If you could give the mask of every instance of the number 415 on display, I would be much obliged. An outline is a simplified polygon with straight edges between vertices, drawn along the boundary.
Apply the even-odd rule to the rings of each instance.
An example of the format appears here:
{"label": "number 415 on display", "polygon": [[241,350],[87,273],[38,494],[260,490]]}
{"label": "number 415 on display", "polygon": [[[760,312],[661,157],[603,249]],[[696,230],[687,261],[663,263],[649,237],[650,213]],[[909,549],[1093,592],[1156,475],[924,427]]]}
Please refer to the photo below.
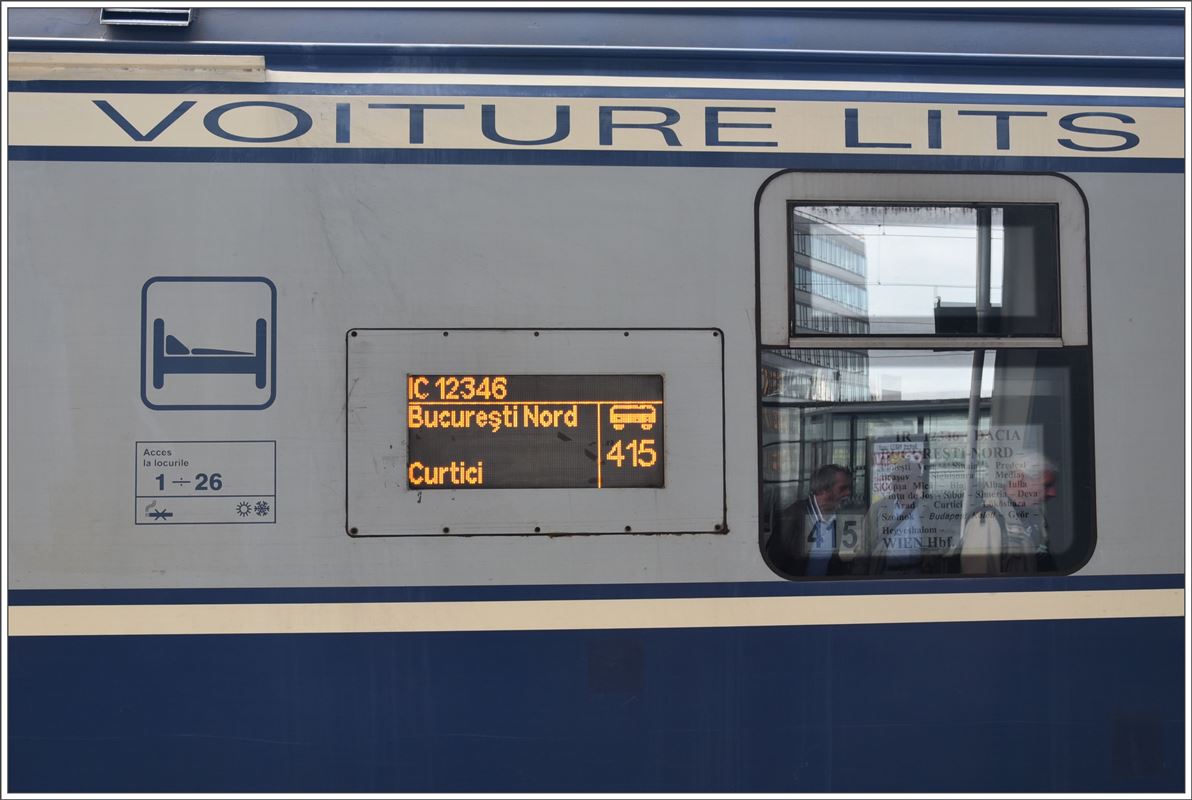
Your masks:
{"label": "number 415 on display", "polygon": [[607,462],[614,463],[616,467],[621,468],[628,457],[632,467],[647,468],[654,466],[657,461],[657,453],[654,447],[655,439],[634,439],[625,443],[620,440],[616,441],[606,454],[605,458]]}

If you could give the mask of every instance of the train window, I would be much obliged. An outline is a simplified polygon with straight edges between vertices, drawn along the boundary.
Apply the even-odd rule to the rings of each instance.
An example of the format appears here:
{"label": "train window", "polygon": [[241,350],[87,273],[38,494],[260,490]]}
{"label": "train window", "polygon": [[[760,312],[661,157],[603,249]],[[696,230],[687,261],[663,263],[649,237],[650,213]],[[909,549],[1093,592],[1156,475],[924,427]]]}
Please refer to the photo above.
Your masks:
{"label": "train window", "polygon": [[770,182],[758,205],[762,348],[760,358],[761,549],[767,563],[783,577],[1062,574],[1078,569],[1091,555],[1094,537],[1084,205],[1073,185],[1056,176],[882,175],[787,173]]}
{"label": "train window", "polygon": [[791,205],[789,222],[792,236],[790,296],[792,335],[973,334],[1051,336],[1058,335],[1058,269],[1055,210],[1051,205],[955,206]]}
{"label": "train window", "polygon": [[[1028,573],[1069,571],[1084,561],[1088,544],[1079,534],[1089,528],[1087,497],[1091,484],[1087,443],[1087,357],[1083,349],[994,349],[970,351],[857,350],[766,350],[762,362],[762,453],[765,511],[772,528],[766,546],[770,563],[787,575],[933,575],[953,573]],[[972,398],[974,375],[979,388]]]}

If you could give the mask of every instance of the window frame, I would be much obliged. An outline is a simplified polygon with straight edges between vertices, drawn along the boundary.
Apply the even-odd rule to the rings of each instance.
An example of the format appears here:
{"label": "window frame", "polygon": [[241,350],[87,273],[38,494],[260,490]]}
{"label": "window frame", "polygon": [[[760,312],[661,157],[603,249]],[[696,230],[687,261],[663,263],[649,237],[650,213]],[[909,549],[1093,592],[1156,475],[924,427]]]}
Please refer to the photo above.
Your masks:
{"label": "window frame", "polygon": [[[1071,178],[1055,173],[946,173],[841,172],[788,170],[771,176],[758,191],[755,207],[758,331],[757,367],[759,547],[765,555],[765,488],[762,374],[764,352],[776,350],[924,350],[1025,350],[1070,349],[1084,366],[1078,379],[1090,389],[1084,406],[1072,411],[1088,430],[1088,436],[1072,443],[1087,459],[1087,498],[1071,511],[1085,526],[1083,555],[1057,572],[1040,573],[1040,578],[1073,574],[1089,562],[1096,548],[1097,538],[1093,428],[1092,363],[1090,328],[1088,205],[1083,193]],[[948,206],[1050,205],[1055,207],[1057,255],[1057,336],[919,334],[915,335],[797,333],[792,323],[795,313],[795,231],[792,209],[801,205]],[[814,576],[786,575],[763,558],[779,576],[797,580],[821,580]],[[945,577],[992,577],[960,574]],[[849,575],[836,578],[865,579]]]}

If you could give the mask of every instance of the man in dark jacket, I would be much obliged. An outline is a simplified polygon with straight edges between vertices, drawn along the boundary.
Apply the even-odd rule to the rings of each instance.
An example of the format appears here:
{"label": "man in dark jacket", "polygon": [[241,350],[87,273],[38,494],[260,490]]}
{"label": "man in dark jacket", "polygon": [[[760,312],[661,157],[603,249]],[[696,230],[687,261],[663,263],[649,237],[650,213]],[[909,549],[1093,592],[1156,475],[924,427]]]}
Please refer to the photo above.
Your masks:
{"label": "man in dark jacket", "polygon": [[852,535],[854,543],[842,542],[845,547],[855,546],[856,531],[837,531],[836,510],[851,497],[852,474],[847,468],[833,463],[819,468],[812,474],[810,482],[810,495],[781,510],[776,518],[773,531],[766,545],[766,554],[771,565],[786,576],[815,576],[845,574],[850,566],[840,558],[841,539]]}

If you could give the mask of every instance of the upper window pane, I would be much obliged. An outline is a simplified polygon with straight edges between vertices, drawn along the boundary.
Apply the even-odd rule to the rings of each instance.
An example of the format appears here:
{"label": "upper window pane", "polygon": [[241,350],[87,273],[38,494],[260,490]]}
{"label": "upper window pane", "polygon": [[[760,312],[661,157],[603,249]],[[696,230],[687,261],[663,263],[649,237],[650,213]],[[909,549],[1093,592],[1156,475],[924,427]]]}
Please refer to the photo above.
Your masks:
{"label": "upper window pane", "polygon": [[1058,244],[1055,206],[1045,204],[948,206],[902,205],[791,205],[790,314],[791,335],[939,335],[1054,336],[1059,334],[1058,289]]}

